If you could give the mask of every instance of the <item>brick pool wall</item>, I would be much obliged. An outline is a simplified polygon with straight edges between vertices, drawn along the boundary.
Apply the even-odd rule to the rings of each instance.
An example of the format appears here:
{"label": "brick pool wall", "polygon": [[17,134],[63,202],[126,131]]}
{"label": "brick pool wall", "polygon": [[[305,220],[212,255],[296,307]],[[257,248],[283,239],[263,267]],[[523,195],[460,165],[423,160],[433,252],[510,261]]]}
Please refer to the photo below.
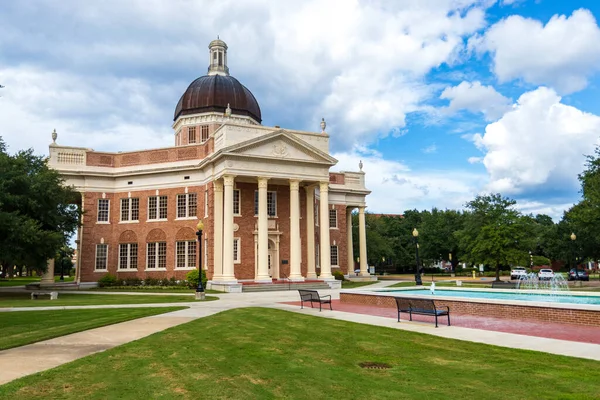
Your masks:
{"label": "brick pool wall", "polygon": [[[536,306],[499,304],[471,301],[449,300],[435,300],[436,306],[449,306],[451,313],[479,316],[533,320],[544,322],[566,323],[590,326],[600,326],[600,311]],[[389,308],[396,308],[395,297],[360,294],[340,293],[340,302],[347,304],[354,304],[365,305]]]}

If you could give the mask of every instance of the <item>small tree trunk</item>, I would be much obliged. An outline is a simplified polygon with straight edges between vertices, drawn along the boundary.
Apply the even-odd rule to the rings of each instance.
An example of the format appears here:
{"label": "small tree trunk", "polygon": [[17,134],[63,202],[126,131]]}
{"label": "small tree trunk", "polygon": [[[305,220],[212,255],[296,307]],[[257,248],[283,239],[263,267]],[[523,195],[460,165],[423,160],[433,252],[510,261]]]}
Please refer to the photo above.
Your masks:
{"label": "small tree trunk", "polygon": [[500,265],[497,261],[496,268],[496,281],[500,281]]}

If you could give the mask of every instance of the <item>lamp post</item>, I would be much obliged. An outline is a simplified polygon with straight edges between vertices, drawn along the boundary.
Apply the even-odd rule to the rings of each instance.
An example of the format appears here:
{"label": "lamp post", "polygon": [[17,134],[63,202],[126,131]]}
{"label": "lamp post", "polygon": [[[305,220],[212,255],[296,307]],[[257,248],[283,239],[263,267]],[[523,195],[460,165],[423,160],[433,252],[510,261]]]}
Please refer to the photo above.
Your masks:
{"label": "lamp post", "polygon": [[202,221],[199,221],[197,225],[197,230],[196,234],[198,238],[198,260],[199,270],[198,268],[199,275],[198,284],[195,295],[196,300],[205,300],[205,291],[202,282],[202,233],[204,225]]}
{"label": "lamp post", "polygon": [[412,232],[413,238],[414,244],[415,242],[416,258],[416,259],[415,282],[417,286],[421,286],[422,284],[421,276],[420,271],[419,246],[418,241],[418,237],[419,233],[415,227]]}
{"label": "lamp post", "polygon": [[530,267],[533,271],[533,258],[532,251],[529,251],[530,261]]}
{"label": "lamp post", "polygon": [[60,281],[64,281],[64,260],[61,259],[61,270]]}
{"label": "lamp post", "polygon": [[576,236],[573,231],[573,233],[570,236],[571,242],[572,240],[571,251],[571,258],[574,263],[573,264],[575,271],[575,280],[579,279],[578,278],[578,270],[574,254],[574,251]]}

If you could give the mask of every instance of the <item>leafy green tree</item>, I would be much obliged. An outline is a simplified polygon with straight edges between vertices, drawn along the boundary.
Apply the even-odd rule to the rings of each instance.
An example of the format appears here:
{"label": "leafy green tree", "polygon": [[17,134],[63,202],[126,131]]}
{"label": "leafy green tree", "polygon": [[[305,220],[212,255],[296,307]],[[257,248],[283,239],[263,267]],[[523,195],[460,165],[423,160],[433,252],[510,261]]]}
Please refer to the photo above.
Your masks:
{"label": "leafy green tree", "polygon": [[73,267],[72,256],[73,258],[74,250],[67,246],[63,246],[58,252],[55,258],[55,274],[63,274],[70,275],[71,270]]}
{"label": "leafy green tree", "polygon": [[78,199],[78,194],[72,188],[66,187],[58,172],[49,168],[43,157],[34,155],[32,150],[21,151],[14,155],[8,154],[4,143],[0,137],[0,263],[5,271],[14,265],[23,265],[42,271],[46,270],[46,261],[55,256],[60,248],[66,245],[69,238],[74,232],[79,222],[80,211],[72,204]]}
{"label": "leafy green tree", "polygon": [[477,196],[477,197],[465,205],[468,211],[463,228],[456,233],[458,239],[466,258],[473,263],[481,263],[494,266],[496,271],[496,280],[500,280],[500,266],[520,263],[527,264],[529,257],[528,251],[532,246],[532,225],[528,223],[514,207],[516,201],[503,197],[499,194]]}
{"label": "leafy green tree", "polygon": [[454,233],[463,227],[465,217],[463,213],[455,210],[439,210],[435,208],[430,212],[425,210],[422,214],[422,222],[419,231],[420,250],[424,259],[434,262],[441,260],[452,261],[452,271],[457,266],[460,252],[459,241]]}

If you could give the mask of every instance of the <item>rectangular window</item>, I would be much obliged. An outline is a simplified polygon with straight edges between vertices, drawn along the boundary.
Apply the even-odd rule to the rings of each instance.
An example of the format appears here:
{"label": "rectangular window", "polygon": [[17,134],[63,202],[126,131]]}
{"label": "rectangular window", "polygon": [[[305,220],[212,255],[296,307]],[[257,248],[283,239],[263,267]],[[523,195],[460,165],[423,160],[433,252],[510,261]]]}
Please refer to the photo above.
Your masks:
{"label": "rectangular window", "polygon": [[233,245],[233,257],[234,263],[239,263],[240,261],[240,238],[234,238]]}
{"label": "rectangular window", "polygon": [[205,214],[204,212],[205,218],[208,217],[208,204],[209,206],[208,197],[208,190],[205,190],[204,207]]}
{"label": "rectangular window", "polygon": [[336,245],[332,245],[331,248],[331,258],[330,258],[332,267],[333,266],[338,266],[338,246]]}
{"label": "rectangular window", "polygon": [[167,219],[167,196],[153,196],[149,197],[148,206],[148,220]]}
{"label": "rectangular window", "polygon": [[[277,209],[276,198],[277,192],[273,191],[268,191],[267,194],[267,215],[270,217],[275,217],[277,214]],[[258,191],[255,191],[255,202],[254,206],[255,216],[257,216],[259,207],[258,204]]]}
{"label": "rectangular window", "polygon": [[126,244],[119,244],[119,269],[137,269],[137,263],[138,243],[130,243]]}
{"label": "rectangular window", "polygon": [[233,214],[238,216],[241,214],[240,209],[240,190],[238,189],[234,189],[233,194]]}
{"label": "rectangular window", "polygon": [[316,264],[314,264],[318,267],[320,267],[320,244],[318,243],[316,243],[315,250]]}
{"label": "rectangular window", "polygon": [[181,218],[196,217],[197,211],[197,195],[194,193],[189,193],[187,194],[183,194],[177,195],[177,218]]}
{"label": "rectangular window", "polygon": [[196,268],[196,241],[177,241],[176,244],[176,268]]}
{"label": "rectangular window", "polygon": [[98,210],[97,221],[100,222],[109,222],[109,199],[98,199]]}
{"label": "rectangular window", "polygon": [[330,209],[329,212],[329,227],[332,228],[337,228],[337,210],[335,209]]}
{"label": "rectangular window", "polygon": [[191,143],[196,143],[196,127],[189,127],[188,130],[188,143],[193,144]]}
{"label": "rectangular window", "polygon": [[205,125],[201,126],[201,140],[202,142],[206,142],[209,138],[209,132],[208,125]]}
{"label": "rectangular window", "polygon": [[315,203],[314,209],[315,219],[315,225],[318,226],[319,226],[319,207],[320,207],[319,203]]}
{"label": "rectangular window", "polygon": [[139,198],[122,198],[121,201],[121,221],[139,221]]}
{"label": "rectangular window", "polygon": [[155,269],[157,268],[166,269],[166,242],[157,242],[153,243],[147,243],[147,269]]}
{"label": "rectangular window", "polygon": [[97,244],[96,247],[96,260],[95,269],[98,270],[106,270],[107,268],[107,261],[108,245],[106,244]]}

